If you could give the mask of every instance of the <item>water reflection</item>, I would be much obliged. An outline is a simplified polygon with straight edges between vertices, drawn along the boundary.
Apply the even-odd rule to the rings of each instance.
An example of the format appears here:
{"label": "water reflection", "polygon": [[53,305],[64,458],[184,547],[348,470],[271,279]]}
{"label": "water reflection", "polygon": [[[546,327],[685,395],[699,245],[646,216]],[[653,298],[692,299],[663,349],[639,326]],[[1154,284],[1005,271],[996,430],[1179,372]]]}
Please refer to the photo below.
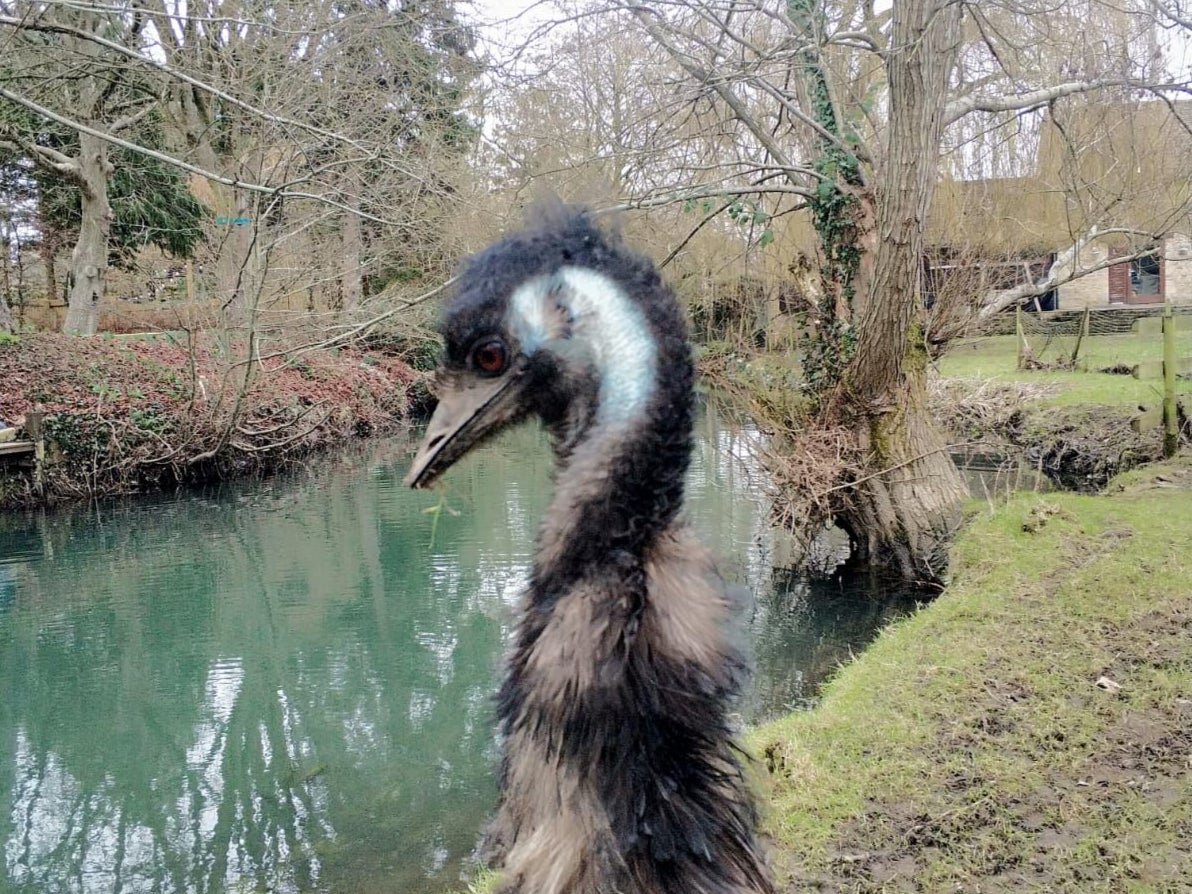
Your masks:
{"label": "water reflection", "polygon": [[[425,514],[436,499],[400,488],[407,455],[401,443],[329,464],[312,475],[128,505],[0,520],[0,890],[21,892],[249,891],[432,892],[455,886],[494,796],[490,700],[502,645],[528,572],[535,527],[549,494],[550,458],[536,432],[521,432],[454,472],[442,511]],[[819,681],[886,617],[890,607],[772,574],[773,545],[750,448],[755,436],[707,417],[692,470],[693,518],[724,554],[727,571],[761,595],[754,618],[758,683],[745,708],[755,717],[807,702]]]}

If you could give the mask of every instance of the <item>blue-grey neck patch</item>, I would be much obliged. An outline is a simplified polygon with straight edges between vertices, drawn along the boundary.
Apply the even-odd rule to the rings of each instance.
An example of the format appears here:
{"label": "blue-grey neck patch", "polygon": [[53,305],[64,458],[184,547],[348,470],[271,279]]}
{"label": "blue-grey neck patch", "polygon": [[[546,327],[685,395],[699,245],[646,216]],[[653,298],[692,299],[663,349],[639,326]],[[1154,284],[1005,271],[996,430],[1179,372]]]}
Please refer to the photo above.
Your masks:
{"label": "blue-grey neck patch", "polygon": [[526,354],[531,354],[556,333],[552,332],[552,310],[561,306],[571,317],[571,337],[584,340],[591,345],[601,383],[598,423],[625,423],[644,411],[654,390],[656,375],[656,348],[641,310],[614,280],[588,268],[564,267],[552,276],[539,278],[523,285],[511,296],[510,326]]}

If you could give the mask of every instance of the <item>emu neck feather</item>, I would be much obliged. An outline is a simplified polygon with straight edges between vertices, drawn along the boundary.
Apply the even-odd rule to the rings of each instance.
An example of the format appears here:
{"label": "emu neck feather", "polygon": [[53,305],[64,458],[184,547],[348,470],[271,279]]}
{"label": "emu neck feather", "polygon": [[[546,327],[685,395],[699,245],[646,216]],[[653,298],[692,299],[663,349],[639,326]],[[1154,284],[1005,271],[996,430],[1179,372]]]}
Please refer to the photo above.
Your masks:
{"label": "emu neck feather", "polygon": [[653,393],[657,370],[655,345],[643,314],[617,283],[602,274],[581,267],[564,267],[551,276],[537,279],[519,288],[511,298],[513,326],[526,352],[531,353],[555,336],[559,310],[569,319],[573,330],[572,337],[586,342],[592,349],[601,385],[598,414],[599,423],[625,423],[643,411]]}
{"label": "emu neck feather", "polygon": [[687,345],[653,329],[642,307],[627,295],[622,285],[607,276],[580,267],[566,267],[514,295],[525,338],[549,340],[552,318],[560,309],[569,321],[571,340],[587,345],[599,384],[594,413],[575,417],[587,420],[582,429],[564,435],[554,499],[541,528],[536,575],[542,586],[537,591],[547,600],[613,554],[640,560],[646,547],[673,519],[679,508],[690,443],[690,372],[670,383],[664,373],[691,369]]}

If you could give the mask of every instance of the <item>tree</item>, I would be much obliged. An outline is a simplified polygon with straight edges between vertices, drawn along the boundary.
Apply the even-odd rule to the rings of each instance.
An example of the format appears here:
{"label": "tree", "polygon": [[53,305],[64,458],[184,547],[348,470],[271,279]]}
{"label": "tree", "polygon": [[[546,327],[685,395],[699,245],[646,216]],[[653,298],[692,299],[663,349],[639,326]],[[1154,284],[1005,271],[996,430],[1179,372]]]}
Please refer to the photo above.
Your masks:
{"label": "tree", "polygon": [[171,80],[165,104],[174,138],[173,154],[213,174],[205,182],[220,219],[247,222],[213,232],[219,248],[213,290],[240,326],[267,290],[273,297],[305,291],[327,293],[328,276],[320,270],[316,281],[278,275],[290,263],[274,264],[276,249],[306,244],[335,272],[339,306],[350,308],[391,282],[420,278],[444,260],[441,250],[450,232],[443,211],[455,202],[450,185],[453,167],[473,135],[462,109],[464,91],[477,69],[470,57],[472,34],[456,20],[453,3],[430,0],[392,5],[376,0],[336,0],[307,4],[242,3],[238,8],[238,28],[225,28],[222,4],[213,0],[195,5],[159,0],[151,6]]}
{"label": "tree", "polygon": [[11,309],[8,303],[8,297],[5,293],[0,296],[0,334],[12,334],[15,330],[15,325]]}
{"label": "tree", "polygon": [[[822,290],[818,319],[801,358],[814,412],[794,425],[845,431],[857,460],[837,485],[827,489],[826,512],[847,529],[860,552],[911,579],[934,580],[966,490],[925,407],[927,347],[919,312],[924,233],[945,151],[956,162],[980,140],[997,146],[998,136],[1035,125],[1039,111],[1074,97],[1172,96],[1188,91],[1189,81],[1163,70],[1161,28],[1187,29],[1162,2],[1052,4],[1027,0],[995,5],[928,0],[897,0],[881,11],[871,2],[677,0],[665,5],[635,4],[629,13],[647,39],[665,51],[684,73],[687,106],[715,105],[717,132],[735,136],[721,163],[722,189],[753,195],[774,214],[804,202],[818,243]],[[682,170],[686,183],[705,182],[707,171]],[[1099,26],[1097,45],[1075,21]],[[620,15],[609,5],[598,7],[606,16]]]}
{"label": "tree", "polygon": [[[94,334],[105,289],[112,221],[110,187],[115,170],[109,142],[94,133],[98,129],[114,136],[132,131],[155,107],[154,83],[136,77],[125,61],[81,34],[105,32],[135,46],[140,39],[145,20],[134,12],[51,4],[35,16],[27,3],[6,4],[0,24],[12,29],[13,39],[3,67],[0,112],[0,140],[35,163],[46,173],[70,183],[78,192],[78,229],[71,258],[69,304],[64,331],[70,334]],[[79,130],[72,151],[55,147],[47,136],[47,118],[30,112],[43,103],[65,107],[87,130]],[[25,17],[34,20],[38,29],[17,27]],[[30,98],[25,106],[12,101],[17,95]]]}
{"label": "tree", "polygon": [[[477,69],[469,55],[472,39],[447,0],[417,0],[394,6],[379,0],[329,0],[307,4],[237,3],[234,12],[222,2],[179,3],[157,0],[97,7],[58,2],[36,5],[22,1],[0,8],[0,27],[10,31],[18,48],[0,90],[5,107],[78,133],[79,152],[69,155],[10,125],[2,136],[37,163],[76,184],[82,196],[73,288],[81,311],[98,303],[105,269],[95,248],[111,234],[115,148],[189,173],[187,187],[213,209],[205,232],[213,259],[199,279],[200,294],[221,299],[221,320],[254,336],[261,311],[290,312],[356,304],[371,287],[417,279],[445,260],[451,232],[446,211],[457,201],[450,184],[472,129],[462,109],[465,88]],[[94,316],[79,326],[73,310],[69,330],[86,331]],[[155,124],[150,137],[134,129],[145,120]]]}
{"label": "tree", "polygon": [[1030,174],[1031,192],[1051,199],[1043,214],[1024,215],[1026,225],[1041,231],[1040,219],[1053,221],[1045,230],[1054,241],[1048,246],[1055,256],[1043,275],[989,297],[978,312],[982,319],[1094,272],[1152,254],[1169,234],[1192,232],[1192,196],[1187,187],[1192,178],[1192,102],[1128,95],[1111,96],[1096,104],[1066,99],[1051,103],[1041,125],[1038,146],[1039,168]]}
{"label": "tree", "polygon": [[[112,174],[108,184],[108,197],[111,208],[108,254],[109,265],[130,270],[142,248],[153,246],[175,257],[190,258],[203,237],[203,219],[207,211],[189,189],[187,181],[177,169],[154,159],[142,157],[121,149],[111,152]],[[51,256],[60,243],[77,240],[81,222],[82,195],[75,182],[46,167],[35,167],[30,173],[37,206],[37,224]],[[69,157],[78,155],[78,135],[72,131],[31,121],[24,129],[36,135],[36,143]],[[148,117],[133,131],[137,141],[149,146],[160,146],[160,131]],[[0,163],[20,168],[26,160],[21,152]],[[47,278],[52,291],[54,279],[52,275]]]}
{"label": "tree", "polygon": [[505,196],[514,197],[531,185],[538,190],[545,184],[557,192],[573,195],[606,191],[615,195],[643,195],[666,184],[665,154],[684,151],[678,143],[684,135],[655,113],[666,101],[659,88],[661,70],[674,68],[661,52],[632,38],[621,23],[611,18],[586,21],[584,26],[557,36],[550,44],[528,51],[519,61],[522,70],[503,73],[516,86],[493,94],[487,112],[492,132],[489,163]]}

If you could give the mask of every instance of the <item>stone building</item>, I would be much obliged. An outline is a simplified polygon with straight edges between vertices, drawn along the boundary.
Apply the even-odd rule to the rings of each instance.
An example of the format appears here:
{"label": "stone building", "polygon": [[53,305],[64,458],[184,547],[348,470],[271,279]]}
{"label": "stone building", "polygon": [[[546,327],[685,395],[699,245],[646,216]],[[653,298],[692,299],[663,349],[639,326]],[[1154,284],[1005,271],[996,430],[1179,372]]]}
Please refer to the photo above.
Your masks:
{"label": "stone building", "polygon": [[1084,268],[1097,268],[1092,272],[1059,287],[1059,305],[1061,309],[1123,305],[1144,305],[1169,301],[1175,304],[1192,304],[1192,237],[1176,232],[1163,239],[1153,252],[1132,260],[1104,266],[1108,259],[1132,254],[1128,245],[1114,243],[1108,238],[1089,245],[1078,254],[1078,263]]}
{"label": "stone building", "polygon": [[925,268],[928,292],[955,282],[971,282],[971,291],[993,301],[1002,291],[1054,279],[1059,285],[1039,298],[1043,310],[1192,302],[1192,103],[1142,102],[1054,107],[1040,129],[1034,171],[1026,176],[978,180],[942,180],[929,222]]}

